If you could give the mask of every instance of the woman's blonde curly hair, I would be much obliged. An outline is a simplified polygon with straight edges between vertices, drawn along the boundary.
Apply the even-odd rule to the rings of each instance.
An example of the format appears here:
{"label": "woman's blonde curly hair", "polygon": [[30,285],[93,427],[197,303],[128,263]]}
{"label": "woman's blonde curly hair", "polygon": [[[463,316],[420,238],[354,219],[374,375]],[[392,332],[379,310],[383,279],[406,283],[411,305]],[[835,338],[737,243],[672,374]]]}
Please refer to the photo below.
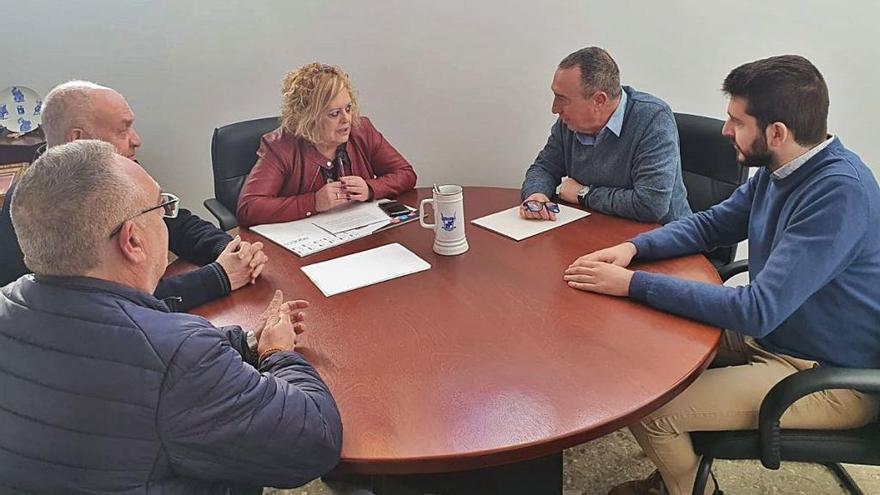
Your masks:
{"label": "woman's blonde curly hair", "polygon": [[343,90],[347,90],[351,98],[352,126],[359,124],[359,110],[356,95],[348,76],[340,67],[314,62],[302,66],[286,75],[282,83],[281,125],[285,130],[314,144],[322,143],[325,139],[320,134],[319,120],[331,101]]}

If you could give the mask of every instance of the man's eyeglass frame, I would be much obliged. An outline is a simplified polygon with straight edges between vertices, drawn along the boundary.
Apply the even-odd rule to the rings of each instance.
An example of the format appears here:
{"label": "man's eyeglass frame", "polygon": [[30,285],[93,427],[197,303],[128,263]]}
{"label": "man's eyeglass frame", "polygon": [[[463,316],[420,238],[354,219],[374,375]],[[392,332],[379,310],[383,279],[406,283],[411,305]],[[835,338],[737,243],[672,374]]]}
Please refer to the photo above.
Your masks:
{"label": "man's eyeglass frame", "polygon": [[125,222],[129,221],[143,214],[162,208],[163,210],[162,214],[163,218],[177,218],[179,211],[179,198],[172,194],[164,192],[160,194],[160,204],[143,210],[134,216],[128,218],[121,223],[111,233],[109,237],[112,238],[120,232]]}
{"label": "man's eyeglass frame", "polygon": [[560,213],[560,208],[558,204],[552,201],[544,202],[536,200],[527,200],[522,203],[522,208],[528,211],[535,213],[541,212],[545,207],[547,211],[554,213]]}

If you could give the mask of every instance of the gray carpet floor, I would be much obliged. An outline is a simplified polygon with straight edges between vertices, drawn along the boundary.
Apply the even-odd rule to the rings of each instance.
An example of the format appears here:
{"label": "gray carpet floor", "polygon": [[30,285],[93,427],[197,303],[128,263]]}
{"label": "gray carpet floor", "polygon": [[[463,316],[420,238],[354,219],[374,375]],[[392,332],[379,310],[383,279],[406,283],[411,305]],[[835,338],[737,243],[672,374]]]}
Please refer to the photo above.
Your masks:
{"label": "gray carpet floor", "polygon": [[[564,495],[605,495],[611,487],[626,480],[646,477],[654,468],[628,431],[624,429],[588,443],[566,450],[564,460]],[[845,494],[833,474],[823,466],[797,463],[784,463],[778,471],[765,470],[757,461],[719,461],[715,463],[714,471],[726,495],[812,495],[816,494],[829,495]],[[880,468],[848,465],[847,469],[857,481],[865,494],[880,494]],[[265,490],[265,494],[288,495],[330,495],[329,490],[318,480],[298,489],[288,490]]]}

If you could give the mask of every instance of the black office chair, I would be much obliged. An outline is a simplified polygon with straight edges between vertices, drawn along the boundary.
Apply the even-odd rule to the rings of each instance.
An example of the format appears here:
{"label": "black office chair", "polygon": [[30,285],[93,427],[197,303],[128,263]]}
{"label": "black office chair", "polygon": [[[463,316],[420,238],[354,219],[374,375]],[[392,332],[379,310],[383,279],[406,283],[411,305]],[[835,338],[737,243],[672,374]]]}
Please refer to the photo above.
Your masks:
{"label": "black office chair", "polygon": [[221,229],[228,230],[238,225],[235,215],[240,192],[246,179],[257,160],[256,152],[259,148],[261,136],[279,127],[279,117],[269,117],[230,124],[214,130],[211,147],[215,197],[204,201],[204,206],[218,219]]}
{"label": "black office chair", "polygon": [[[689,204],[693,212],[703,211],[727,199],[748,177],[748,169],[739,165],[736,161],[736,155],[729,139],[722,136],[721,132],[724,122],[718,119],[681,113],[675,113],[680,142],[680,150],[684,183],[687,191]],[[736,245],[718,248],[705,254],[717,269],[731,263],[736,257]]]}
{"label": "black office chair", "polygon": [[[863,495],[862,491],[840,463],[880,465],[880,422],[875,421],[861,428],[845,430],[805,430],[780,428],[780,419],[789,406],[801,398],[817,391],[835,389],[854,389],[866,393],[880,393],[880,370],[821,367],[798,372],[786,378],[774,386],[763,399],[759,412],[758,431],[691,432],[691,437],[695,452],[702,456],[692,494],[702,495],[711,472],[713,459],[759,459],[767,469],[779,469],[781,461],[820,463],[830,468],[850,494]],[[723,279],[748,270],[747,260],[741,260],[727,267]]]}

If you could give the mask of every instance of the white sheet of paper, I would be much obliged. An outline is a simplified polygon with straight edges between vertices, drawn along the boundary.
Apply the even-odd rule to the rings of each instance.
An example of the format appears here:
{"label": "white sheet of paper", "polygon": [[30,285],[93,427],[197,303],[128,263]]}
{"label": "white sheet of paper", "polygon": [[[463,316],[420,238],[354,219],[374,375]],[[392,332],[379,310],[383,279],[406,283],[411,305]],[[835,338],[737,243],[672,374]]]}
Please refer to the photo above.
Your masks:
{"label": "white sheet of paper", "polygon": [[326,238],[331,235],[308,221],[296,221],[280,223],[259,225],[250,227],[250,229],[264,236],[281,245],[289,248],[303,242]]}
{"label": "white sheet of paper", "polygon": [[337,209],[325,212],[311,218],[311,222],[320,227],[333,234],[338,234],[350,230],[382,222],[388,223],[390,219],[386,213],[382,211],[377,202],[371,200],[370,202],[356,203]]}
{"label": "white sheet of paper", "polygon": [[302,257],[369,235],[390,223],[391,219],[385,215],[385,219],[381,221],[363,227],[346,230],[335,235],[317,226],[309,218],[290,222],[252,226],[250,229],[258,233]]}
{"label": "white sheet of paper", "polygon": [[301,269],[321,291],[327,297],[429,269],[431,265],[398,243],[393,243],[334,259],[305,266]]}
{"label": "white sheet of paper", "polygon": [[473,224],[486,228],[518,241],[572,222],[590,215],[585,211],[560,204],[560,211],[557,215],[556,221],[530,220],[524,219],[519,216],[520,205],[476,219],[472,220]]}

